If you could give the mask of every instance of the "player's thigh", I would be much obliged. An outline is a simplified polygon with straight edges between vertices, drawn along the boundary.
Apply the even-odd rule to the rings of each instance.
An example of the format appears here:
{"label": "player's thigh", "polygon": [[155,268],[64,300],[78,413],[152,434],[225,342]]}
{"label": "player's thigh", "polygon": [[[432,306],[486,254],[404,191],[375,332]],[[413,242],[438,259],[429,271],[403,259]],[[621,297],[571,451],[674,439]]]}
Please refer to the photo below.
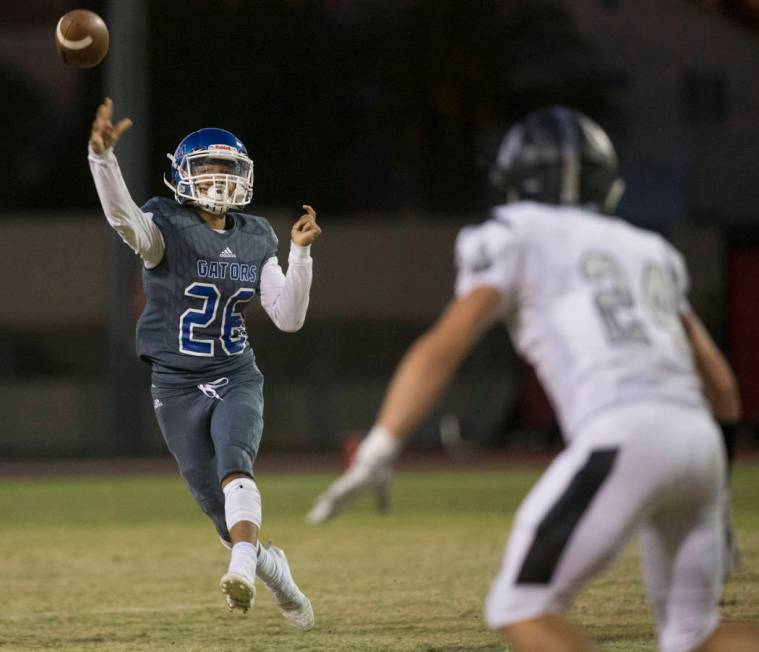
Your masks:
{"label": "player's thigh", "polygon": [[698,431],[715,427],[694,420],[693,429],[683,436],[678,449],[689,453],[681,477],[673,479],[673,485],[656,511],[648,517],[640,532],[642,566],[647,592],[656,619],[661,650],[667,652],[693,649],[706,639],[718,622],[717,604],[722,580],[723,531],[722,526],[724,467],[718,434]]}
{"label": "player's thigh", "polygon": [[211,435],[216,453],[218,476],[220,480],[230,473],[240,472],[252,475],[254,462],[258,451],[263,429],[263,380],[260,374],[247,374],[241,378],[231,378],[221,401],[216,403],[211,420]]}
{"label": "player's thigh", "polygon": [[721,543],[720,510],[716,504],[706,509],[694,509],[689,513],[666,514],[642,528],[640,537],[641,559],[649,601],[656,619],[660,648],[665,652],[685,652],[696,648],[709,636],[719,621],[717,606],[721,583]]}
{"label": "player's thigh", "polygon": [[197,498],[212,492],[219,487],[214,465],[215,453],[210,433],[211,412],[207,401],[196,388],[181,390],[174,388],[153,387],[151,391],[153,398],[156,417],[168,449],[176,459],[181,474]]}
{"label": "player's thigh", "polygon": [[486,610],[489,626],[498,628],[549,613],[562,613],[568,609],[575,595],[589,579],[615,558],[640,522],[652,490],[640,483],[640,469],[635,446],[606,443],[598,445],[571,446],[554,461],[520,507],[515,519],[507,546],[502,567],[489,593]]}

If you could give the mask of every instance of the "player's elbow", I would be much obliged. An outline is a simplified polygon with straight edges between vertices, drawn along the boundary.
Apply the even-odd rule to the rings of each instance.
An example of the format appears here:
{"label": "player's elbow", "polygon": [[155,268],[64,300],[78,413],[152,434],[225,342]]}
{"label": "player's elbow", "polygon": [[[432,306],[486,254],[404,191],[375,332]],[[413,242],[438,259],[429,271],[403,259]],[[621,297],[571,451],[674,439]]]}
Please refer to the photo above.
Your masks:
{"label": "player's elbow", "polygon": [[300,331],[304,324],[305,319],[294,321],[283,321],[275,324],[280,331],[288,333],[294,333]]}

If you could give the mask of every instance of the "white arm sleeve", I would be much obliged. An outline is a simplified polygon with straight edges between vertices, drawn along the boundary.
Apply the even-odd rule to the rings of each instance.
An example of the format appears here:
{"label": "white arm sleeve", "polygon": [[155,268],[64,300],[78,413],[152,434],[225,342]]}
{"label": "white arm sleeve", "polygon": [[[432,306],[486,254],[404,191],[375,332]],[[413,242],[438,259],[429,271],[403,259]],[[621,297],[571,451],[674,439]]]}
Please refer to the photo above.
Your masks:
{"label": "white arm sleeve", "polygon": [[106,219],[127,245],[142,257],[146,268],[155,268],[160,262],[164,253],[165,245],[162,233],[152,220],[152,214],[143,213],[130,196],[113,150],[109,148],[103,155],[97,155],[90,147],[88,155],[89,165]]}
{"label": "white arm sleeve", "polygon": [[276,326],[282,331],[291,332],[298,331],[304,323],[309,301],[309,296],[312,279],[312,267],[313,261],[310,255],[310,246],[304,247],[291,243],[288,264],[287,275],[283,273],[276,257],[268,258],[261,271],[260,294],[261,304]]}

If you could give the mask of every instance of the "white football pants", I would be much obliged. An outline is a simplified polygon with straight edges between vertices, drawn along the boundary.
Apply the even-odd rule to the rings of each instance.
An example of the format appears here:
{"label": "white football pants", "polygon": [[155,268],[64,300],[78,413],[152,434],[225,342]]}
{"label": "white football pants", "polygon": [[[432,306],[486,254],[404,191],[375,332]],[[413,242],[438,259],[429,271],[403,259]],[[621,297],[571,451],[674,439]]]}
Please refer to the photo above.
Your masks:
{"label": "white football pants", "polygon": [[717,601],[721,586],[721,493],[724,487],[725,457],[717,425],[704,410],[651,400],[610,409],[591,420],[553,462],[527,496],[517,512],[500,571],[485,602],[488,625],[495,629],[550,613],[564,613],[579,590],[614,559],[635,532],[639,533],[644,578],[651,607],[657,622],[659,645],[664,652],[687,652],[701,643],[718,624]]}

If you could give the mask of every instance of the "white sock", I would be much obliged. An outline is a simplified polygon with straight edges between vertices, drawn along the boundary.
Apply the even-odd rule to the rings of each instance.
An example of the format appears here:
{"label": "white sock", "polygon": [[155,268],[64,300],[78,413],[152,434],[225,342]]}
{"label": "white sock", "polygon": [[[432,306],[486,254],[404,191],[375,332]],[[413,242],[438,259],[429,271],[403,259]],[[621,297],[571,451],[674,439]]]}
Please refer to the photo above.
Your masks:
{"label": "white sock", "polygon": [[258,546],[258,551],[256,571],[257,574],[264,582],[268,586],[275,584],[277,573],[277,566],[275,558],[270,552],[259,543]]}
{"label": "white sock", "polygon": [[241,542],[233,545],[229,565],[228,571],[241,576],[252,583],[255,581],[257,562],[257,558],[256,545],[248,542]]}
{"label": "white sock", "polygon": [[281,566],[278,557],[273,554],[259,543],[256,573],[279,601],[292,600],[297,596],[299,590],[289,574]]}

